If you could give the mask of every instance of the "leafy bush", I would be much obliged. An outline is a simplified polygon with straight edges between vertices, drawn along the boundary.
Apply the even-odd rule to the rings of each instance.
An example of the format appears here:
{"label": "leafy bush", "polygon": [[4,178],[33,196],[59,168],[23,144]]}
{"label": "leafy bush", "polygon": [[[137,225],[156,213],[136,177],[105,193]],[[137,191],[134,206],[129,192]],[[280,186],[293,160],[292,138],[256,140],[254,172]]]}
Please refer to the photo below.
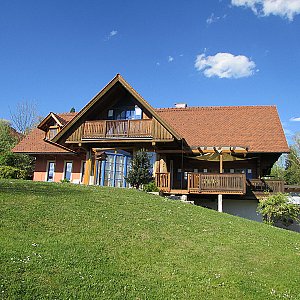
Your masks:
{"label": "leafy bush", "polygon": [[70,180],[69,180],[65,178],[65,179],[60,180],[61,183],[70,183]]}
{"label": "leafy bush", "polygon": [[19,169],[21,171],[22,175],[21,177],[1,177],[4,178],[18,178],[27,179],[31,177],[32,177],[33,173],[34,165],[34,159],[31,157],[25,154],[20,154],[9,152],[7,152],[0,155],[0,166],[2,167],[7,166],[5,167],[10,167],[15,169]]}
{"label": "leafy bush", "polygon": [[288,198],[286,194],[278,193],[268,197],[265,199],[260,200],[257,211],[263,215],[263,219],[265,223],[272,225],[276,224],[278,222],[282,222],[286,226],[290,225],[295,221],[299,222],[300,206],[296,204],[290,203]]}
{"label": "leafy bush", "polygon": [[159,192],[159,189],[156,185],[154,181],[152,181],[149,183],[144,185],[143,187],[143,191],[148,192]]}
{"label": "leafy bush", "polygon": [[23,170],[19,168],[8,166],[0,166],[0,179],[26,179],[27,175],[27,174],[26,170]]}

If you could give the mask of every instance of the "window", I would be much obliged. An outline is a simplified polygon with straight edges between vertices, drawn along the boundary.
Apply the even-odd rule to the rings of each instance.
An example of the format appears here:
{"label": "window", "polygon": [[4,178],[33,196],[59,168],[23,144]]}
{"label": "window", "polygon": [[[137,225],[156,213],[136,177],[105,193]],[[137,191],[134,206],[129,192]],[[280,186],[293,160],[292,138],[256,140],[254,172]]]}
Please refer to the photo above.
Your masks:
{"label": "window", "polygon": [[137,106],[129,106],[125,107],[122,107],[108,110],[108,119],[111,120],[124,120],[141,119],[142,117],[142,110]]}
{"label": "window", "polygon": [[51,182],[55,181],[54,180],[55,170],[55,162],[51,161],[49,163],[48,161],[47,170],[47,174],[46,181]]}
{"label": "window", "polygon": [[49,140],[53,139],[56,134],[58,133],[59,129],[59,127],[57,126],[50,126],[48,131],[46,135],[46,139]]}
{"label": "window", "polygon": [[69,162],[65,162],[64,171],[64,179],[68,180],[69,181],[71,180],[72,170],[72,164],[73,164],[70,160]]}

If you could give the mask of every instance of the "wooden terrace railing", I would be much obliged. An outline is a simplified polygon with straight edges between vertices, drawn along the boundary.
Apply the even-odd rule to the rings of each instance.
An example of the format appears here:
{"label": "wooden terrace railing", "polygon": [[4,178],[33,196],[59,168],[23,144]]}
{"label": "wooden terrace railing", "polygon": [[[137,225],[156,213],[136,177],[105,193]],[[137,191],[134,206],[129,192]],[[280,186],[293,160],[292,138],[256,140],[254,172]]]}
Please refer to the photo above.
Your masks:
{"label": "wooden terrace railing", "polygon": [[275,193],[279,192],[284,193],[285,189],[283,180],[267,179],[250,179],[252,180],[248,180],[249,186],[250,184],[250,189],[254,192],[268,192]]}
{"label": "wooden terrace railing", "polygon": [[[245,174],[218,174],[196,173],[188,173],[188,182],[187,193],[200,194],[246,194],[246,179]],[[156,173],[155,180],[157,187],[161,190],[165,192],[176,192],[176,190],[172,190],[170,173]]]}
{"label": "wooden terrace railing", "polygon": [[188,189],[190,193],[211,194],[246,194],[246,178],[245,174],[218,174],[196,173],[188,173]]}
{"label": "wooden terrace railing", "polygon": [[171,188],[171,180],[170,173],[156,173],[155,176],[155,182],[157,187],[161,190],[165,192],[169,192]]}
{"label": "wooden terrace railing", "polygon": [[[241,195],[246,194],[247,188],[247,184],[251,191],[256,192],[268,192],[272,193],[283,192],[285,191],[284,181],[280,180],[264,179],[258,179],[246,180],[245,174],[219,174],[197,173],[188,173],[187,183],[188,185],[185,193],[196,194],[232,194]],[[175,192],[181,193],[183,190],[172,189],[171,184],[171,178],[170,173],[156,173],[155,177],[155,181],[158,188],[165,192],[177,193]]]}

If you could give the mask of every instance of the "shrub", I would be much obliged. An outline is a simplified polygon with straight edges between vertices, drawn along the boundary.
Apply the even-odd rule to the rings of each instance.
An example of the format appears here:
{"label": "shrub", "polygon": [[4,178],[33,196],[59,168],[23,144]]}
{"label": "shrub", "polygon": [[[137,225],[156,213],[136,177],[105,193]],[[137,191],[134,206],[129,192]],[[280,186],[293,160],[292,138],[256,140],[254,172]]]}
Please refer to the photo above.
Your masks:
{"label": "shrub", "polygon": [[65,178],[65,179],[60,180],[61,183],[70,183],[70,180],[69,180]]}
{"label": "shrub", "polygon": [[27,176],[27,172],[26,171],[15,167],[7,166],[0,166],[0,179],[26,179]]}
{"label": "shrub", "polygon": [[275,223],[280,222],[287,226],[291,225],[295,221],[299,222],[300,206],[296,204],[290,203],[288,198],[286,194],[278,193],[268,197],[265,199],[260,200],[257,211],[263,215],[263,219],[265,223],[272,225],[277,224]]}
{"label": "shrub", "polygon": [[149,183],[144,185],[143,187],[143,191],[148,192],[159,192],[159,190],[154,181],[152,181]]}

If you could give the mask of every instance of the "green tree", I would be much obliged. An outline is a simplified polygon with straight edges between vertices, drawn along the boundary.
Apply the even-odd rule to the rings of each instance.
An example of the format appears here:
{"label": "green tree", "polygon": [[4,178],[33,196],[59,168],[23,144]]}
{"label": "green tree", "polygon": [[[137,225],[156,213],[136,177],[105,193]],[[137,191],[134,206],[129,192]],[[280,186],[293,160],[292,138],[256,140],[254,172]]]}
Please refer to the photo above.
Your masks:
{"label": "green tree", "polygon": [[70,113],[75,113],[76,112],[74,107],[73,106],[70,110]]}
{"label": "green tree", "polygon": [[268,224],[273,225],[280,222],[287,226],[291,225],[294,221],[299,222],[300,206],[296,204],[290,203],[287,194],[278,193],[277,194],[271,195],[265,199],[260,200],[257,211],[262,214],[264,222]]}
{"label": "green tree", "polygon": [[19,140],[15,131],[11,127],[9,122],[4,120],[0,120],[0,178],[21,178],[25,179],[31,176],[33,172],[33,159],[27,155],[23,154],[17,154],[10,151],[16,145]]}
{"label": "green tree", "polygon": [[131,168],[128,173],[126,179],[131,185],[137,189],[139,189],[141,185],[146,184],[147,184],[153,180],[150,169],[151,168],[150,161],[148,154],[143,150],[139,150],[141,151],[137,151],[133,157],[131,164]]}
{"label": "green tree", "polygon": [[0,119],[0,155],[2,155],[5,153],[9,152],[16,144],[18,140],[17,137],[12,135],[12,132],[10,124],[8,121]]}
{"label": "green tree", "polygon": [[285,179],[285,168],[282,166],[277,162],[273,165],[273,166],[271,170],[271,171],[270,175],[276,179],[280,179],[283,180]]}
{"label": "green tree", "polygon": [[286,163],[286,168],[284,178],[288,184],[295,185],[300,185],[300,158],[299,151],[300,153],[299,134],[297,138],[296,136],[296,144],[290,147],[290,152],[288,155]]}

